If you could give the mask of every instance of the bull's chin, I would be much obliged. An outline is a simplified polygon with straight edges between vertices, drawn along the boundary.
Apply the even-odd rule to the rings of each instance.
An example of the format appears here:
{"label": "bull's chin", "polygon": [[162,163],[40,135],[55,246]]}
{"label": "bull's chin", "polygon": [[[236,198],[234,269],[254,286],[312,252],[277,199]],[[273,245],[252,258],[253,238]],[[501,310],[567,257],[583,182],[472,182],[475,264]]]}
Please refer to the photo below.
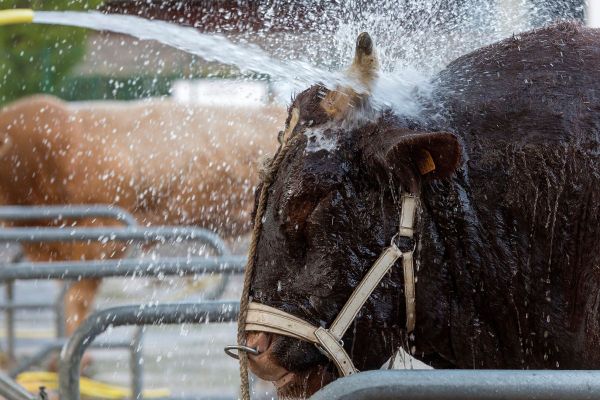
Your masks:
{"label": "bull's chin", "polygon": [[335,379],[335,375],[328,371],[326,368],[319,366],[304,372],[290,372],[281,377],[278,381],[273,382],[277,389],[277,394],[280,399],[304,399],[309,397],[324,386],[331,382]]}

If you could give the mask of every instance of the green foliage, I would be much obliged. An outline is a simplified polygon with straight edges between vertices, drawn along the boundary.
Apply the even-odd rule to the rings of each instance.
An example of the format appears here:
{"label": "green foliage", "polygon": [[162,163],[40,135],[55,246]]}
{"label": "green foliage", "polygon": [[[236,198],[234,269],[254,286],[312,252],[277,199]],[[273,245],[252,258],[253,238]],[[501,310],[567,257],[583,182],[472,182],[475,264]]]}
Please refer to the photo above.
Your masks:
{"label": "green foliage", "polygon": [[[49,93],[55,93],[61,82],[84,55],[87,31],[82,29],[66,27],[29,24],[10,26],[0,26],[0,105],[26,95],[42,92]],[[35,10],[85,10],[97,8],[102,0],[0,0],[0,9],[19,8],[31,8]]]}

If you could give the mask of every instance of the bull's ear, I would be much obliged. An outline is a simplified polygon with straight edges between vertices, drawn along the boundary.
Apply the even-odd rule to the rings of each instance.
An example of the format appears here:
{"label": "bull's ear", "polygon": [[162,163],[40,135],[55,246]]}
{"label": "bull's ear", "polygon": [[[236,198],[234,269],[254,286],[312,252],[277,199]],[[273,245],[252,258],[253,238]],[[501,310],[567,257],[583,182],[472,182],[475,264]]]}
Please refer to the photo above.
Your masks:
{"label": "bull's ear", "polygon": [[447,132],[425,132],[399,128],[384,131],[369,137],[363,144],[364,154],[369,163],[375,163],[393,173],[402,171],[411,162],[421,175],[433,178],[444,178],[450,176],[459,165],[461,156],[461,147],[458,139],[454,134]]}

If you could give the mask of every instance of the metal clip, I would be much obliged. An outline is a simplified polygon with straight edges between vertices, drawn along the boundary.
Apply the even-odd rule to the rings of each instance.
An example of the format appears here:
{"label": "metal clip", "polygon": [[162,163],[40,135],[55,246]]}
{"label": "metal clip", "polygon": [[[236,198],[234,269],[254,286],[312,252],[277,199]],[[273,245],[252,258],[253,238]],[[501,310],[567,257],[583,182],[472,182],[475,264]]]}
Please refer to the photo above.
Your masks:
{"label": "metal clip", "polygon": [[400,236],[397,232],[391,239],[391,246],[395,246],[397,248],[403,253],[414,252],[416,249],[416,241],[412,238],[404,236]]}

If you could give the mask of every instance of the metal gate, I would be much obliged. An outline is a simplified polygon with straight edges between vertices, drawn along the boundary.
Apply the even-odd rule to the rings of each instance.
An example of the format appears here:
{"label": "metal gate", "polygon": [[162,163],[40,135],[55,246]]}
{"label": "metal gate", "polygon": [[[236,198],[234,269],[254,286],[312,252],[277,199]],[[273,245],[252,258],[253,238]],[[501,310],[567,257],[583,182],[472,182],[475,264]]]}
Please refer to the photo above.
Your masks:
{"label": "metal gate", "polygon": [[[68,341],[64,337],[64,314],[62,297],[66,291],[66,283],[55,303],[15,303],[14,298],[14,281],[19,280],[44,280],[53,279],[65,282],[86,278],[190,276],[206,274],[219,274],[226,277],[233,273],[242,273],[246,258],[231,255],[222,239],[213,232],[199,228],[175,226],[139,227],[134,217],[123,209],[102,205],[86,205],[81,206],[60,206],[28,207],[18,206],[0,207],[0,220],[21,222],[34,220],[94,218],[109,218],[124,225],[117,227],[8,227],[0,228],[0,243],[25,243],[89,241],[99,242],[117,241],[126,242],[131,245],[150,242],[193,241],[208,245],[216,255],[204,257],[170,257],[148,260],[131,258],[133,251],[127,251],[126,258],[106,260],[52,262],[23,262],[20,257],[7,263],[0,261],[0,282],[6,286],[5,302],[0,307],[5,313],[6,321],[7,353],[10,358],[15,358],[15,312],[19,310],[54,309],[56,316],[56,340],[44,344],[39,351],[9,372],[10,377],[14,377],[62,348],[67,349],[72,340]],[[146,311],[140,312],[141,305],[130,306],[129,310],[137,310],[135,318],[129,314],[128,324],[135,325],[173,323],[184,316],[181,322],[196,322],[202,315],[215,317],[214,305],[192,304],[183,303],[154,307],[152,312]],[[130,341],[93,344],[96,348],[130,348],[131,386],[134,398],[141,399],[143,378],[140,360],[142,337],[142,329],[138,328]],[[7,376],[0,376],[0,395],[9,393],[13,396],[19,396],[19,386],[10,381]],[[60,361],[60,371],[67,370],[72,363],[68,358]],[[236,311],[225,315],[237,315]],[[68,393],[63,398],[72,398]],[[61,374],[61,392],[63,379]]]}

